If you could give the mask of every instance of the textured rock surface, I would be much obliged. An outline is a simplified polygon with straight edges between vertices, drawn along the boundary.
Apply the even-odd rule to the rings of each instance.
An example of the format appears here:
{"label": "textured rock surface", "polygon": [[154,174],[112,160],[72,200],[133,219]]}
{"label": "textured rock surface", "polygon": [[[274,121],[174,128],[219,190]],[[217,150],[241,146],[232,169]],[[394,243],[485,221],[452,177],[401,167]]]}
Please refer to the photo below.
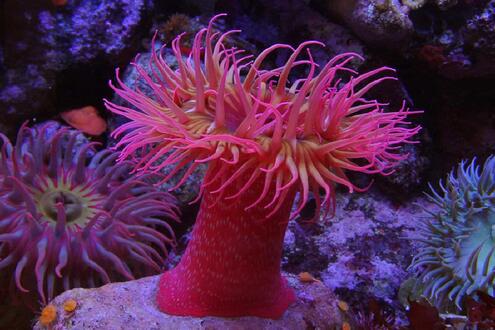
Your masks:
{"label": "textured rock surface", "polygon": [[410,155],[398,164],[393,173],[387,176],[381,176],[376,178],[377,184],[381,191],[386,192],[389,198],[396,201],[406,200],[415,193],[422,187],[425,172],[429,165],[429,160],[425,155],[418,145],[406,145],[402,147],[401,152]]}
{"label": "textured rock surface", "polygon": [[136,30],[144,12],[150,6],[148,0],[125,0],[123,1],[88,1],[68,2],[64,9],[59,11],[44,10],[39,13],[38,18],[40,22],[39,29],[42,36],[42,42],[49,46],[52,53],[48,54],[51,60],[50,65],[54,66],[71,62],[87,62],[99,56],[109,56],[108,60],[115,60],[118,55],[127,48],[135,35]]}
{"label": "textured rock surface", "polygon": [[113,67],[121,61],[127,62],[130,54],[125,52],[135,48],[140,24],[150,5],[149,0],[101,1],[68,1],[65,6],[57,7],[50,1],[37,1],[21,2],[13,0],[2,1],[1,9],[2,27],[8,27],[8,33],[0,33],[0,43],[3,48],[0,61],[0,108],[2,112],[2,121],[12,127],[17,126],[26,119],[47,118],[61,111],[90,104],[99,105],[108,80],[113,72]]}
{"label": "textured rock surface", "polygon": [[428,207],[429,203],[425,199],[421,198],[403,205],[396,205],[374,192],[364,195],[341,196],[339,203],[340,210],[334,219],[328,219],[329,223],[324,229],[323,233],[316,238],[316,243],[320,252],[331,257],[331,261],[322,273],[322,280],[333,289],[344,288],[351,290],[365,290],[367,294],[384,299],[389,302],[393,302],[401,281],[408,275],[406,270],[409,265],[411,252],[414,251],[414,242],[410,240],[418,222],[418,218],[428,215],[420,205]]}
{"label": "textured rock surface", "polygon": [[417,245],[412,239],[419,219],[427,214],[423,209],[433,207],[425,198],[418,198],[403,204],[394,204],[375,189],[363,194],[338,194],[337,199],[337,206],[334,218],[328,217],[317,223],[292,222],[286,235],[283,265],[284,269],[296,273],[306,271],[320,279],[337,294],[339,298],[347,302],[355,312],[369,309],[368,303],[372,300],[380,301],[383,308],[394,310],[397,326],[404,324],[404,316],[401,311],[402,307],[397,298],[397,293],[400,285],[410,274],[407,269]]}
{"label": "textured rock surface", "polygon": [[493,42],[495,38],[494,22],[495,8],[495,1],[481,0],[474,1],[440,0],[429,1],[420,0],[332,0],[324,1],[322,7],[327,9],[330,17],[339,17],[366,45],[392,50],[399,56],[411,61],[418,60],[429,66],[443,76],[451,78],[479,77],[493,75],[495,71],[495,62]]}
{"label": "textured rock surface", "polygon": [[[291,286],[295,288],[298,298],[297,302],[291,306],[281,320],[273,320],[250,317],[234,318],[230,319],[211,317],[199,318],[170,316],[162,313],[156,308],[155,297],[159,276],[149,277],[134,281],[111,284],[95,289],[76,289],[68,291],[55,298],[52,303],[56,306],[58,312],[56,321],[51,325],[53,329],[100,329],[105,330],[122,329],[160,329],[164,330],[229,329],[241,330],[246,329],[332,329],[341,323],[341,318],[336,299],[332,292],[321,283],[302,283],[291,274],[288,278]],[[69,299],[74,299],[77,303],[77,307],[74,313],[66,313],[63,309],[63,303]],[[41,330],[46,328],[37,323],[33,329]]]}
{"label": "textured rock surface", "polygon": [[337,1],[327,1],[327,7],[330,12],[340,18],[363,40],[368,43],[389,48],[398,48],[408,41],[414,31],[413,24],[408,15],[409,11],[409,7],[403,5],[398,1],[393,1],[385,0],[381,1],[361,0],[337,0]]}

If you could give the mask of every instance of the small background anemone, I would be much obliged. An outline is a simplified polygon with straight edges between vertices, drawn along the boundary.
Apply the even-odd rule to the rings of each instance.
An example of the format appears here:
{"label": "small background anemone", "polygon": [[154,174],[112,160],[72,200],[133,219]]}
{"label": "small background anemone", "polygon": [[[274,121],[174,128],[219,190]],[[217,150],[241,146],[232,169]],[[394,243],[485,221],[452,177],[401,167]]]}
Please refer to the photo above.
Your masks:
{"label": "small background anemone", "polygon": [[167,253],[167,245],[174,244],[174,235],[171,227],[164,219],[177,221],[177,210],[174,197],[165,192],[157,191],[144,175],[137,179],[129,174],[130,166],[127,162],[115,163],[117,155],[109,150],[92,152],[94,143],[81,142],[79,132],[66,129],[53,130],[50,125],[43,125],[39,129],[21,128],[14,147],[5,136],[0,135],[3,144],[0,155],[0,271],[9,277],[9,289],[14,297],[21,297],[24,303],[36,307],[33,297],[44,304],[62,291],[76,287],[93,287],[112,281],[124,280],[156,273],[162,271]]}
{"label": "small background anemone", "polygon": [[424,222],[419,229],[423,246],[413,260],[412,266],[418,273],[423,286],[423,292],[437,307],[448,310],[450,305],[454,304],[455,308],[462,309],[464,298],[478,290],[494,295],[495,273],[495,156],[491,156],[486,161],[481,171],[474,158],[468,166],[465,161],[460,163],[455,174],[454,170],[448,175],[445,185],[440,181],[440,193],[431,188],[432,194],[427,196],[440,207],[440,211],[431,213],[432,217]]}

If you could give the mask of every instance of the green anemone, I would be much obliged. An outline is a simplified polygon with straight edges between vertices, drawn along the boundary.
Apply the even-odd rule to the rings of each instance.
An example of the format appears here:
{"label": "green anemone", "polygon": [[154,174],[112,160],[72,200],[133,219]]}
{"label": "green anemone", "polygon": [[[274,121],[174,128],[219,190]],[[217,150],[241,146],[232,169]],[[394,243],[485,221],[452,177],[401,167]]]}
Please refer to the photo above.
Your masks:
{"label": "green anemone", "polygon": [[454,303],[457,308],[462,309],[463,299],[467,296],[479,290],[494,296],[495,273],[495,156],[491,156],[486,161],[481,171],[474,158],[469,164],[463,161],[458,165],[457,172],[453,170],[447,177],[445,185],[440,181],[438,192],[430,186],[432,193],[427,195],[433,203],[439,206],[439,211],[430,211],[431,216],[423,222],[419,226],[420,240],[424,244],[419,252],[414,258],[411,266],[417,271],[424,290],[423,294],[429,298],[436,306],[447,306]]}

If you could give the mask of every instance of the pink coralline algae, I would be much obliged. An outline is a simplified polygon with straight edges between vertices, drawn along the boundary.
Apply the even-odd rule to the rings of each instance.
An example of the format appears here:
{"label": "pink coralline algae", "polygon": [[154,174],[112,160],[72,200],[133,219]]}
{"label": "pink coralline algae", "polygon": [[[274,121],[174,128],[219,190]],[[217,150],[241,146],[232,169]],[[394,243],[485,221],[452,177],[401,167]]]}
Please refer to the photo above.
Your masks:
{"label": "pink coralline algae", "polygon": [[112,281],[128,279],[160,272],[163,268],[168,246],[174,243],[174,236],[168,220],[177,220],[177,211],[174,198],[169,193],[157,191],[145,178],[139,178],[129,175],[130,167],[127,162],[116,163],[116,154],[106,150],[93,152],[94,143],[77,143],[79,133],[73,130],[61,129],[50,135],[50,125],[44,125],[34,130],[23,125],[18,134],[16,144],[12,145],[5,136],[0,135],[2,145],[0,151],[0,271],[11,274],[9,289],[13,296],[34,307],[37,301],[46,304],[56,294],[73,287],[93,287]]}
{"label": "pink coralline algae", "polygon": [[[171,43],[178,65],[178,70],[172,70],[162,56],[162,52],[153,48],[148,70],[135,64],[141,78],[154,92],[153,98],[122,83],[117,70],[118,86],[112,88],[133,107],[122,106],[106,101],[107,109],[132,120],[116,129],[114,135],[122,137],[118,144],[122,149],[120,160],[134,159],[137,172],[154,173],[173,163],[177,167],[165,179],[172,177],[182,167],[190,165],[179,185],[201,162],[209,165],[201,190],[203,197],[200,212],[187,249],[178,266],[162,276],[157,300],[161,310],[172,314],[234,316],[249,315],[278,318],[295,299],[293,292],[280,273],[281,248],[284,234],[296,192],[300,196],[295,214],[303,208],[312,193],[318,203],[332,209],[336,184],[343,184],[351,191],[362,191],[348,179],[345,171],[387,175],[405,156],[397,153],[401,143],[408,143],[420,128],[410,126],[407,117],[414,113],[404,107],[396,112],[385,112],[382,103],[364,97],[369,90],[382,81],[395,78],[383,74],[394,70],[384,67],[359,75],[346,65],[359,55],[351,53],[338,55],[321,68],[313,61],[310,47],[323,45],[316,41],[306,41],[296,48],[283,44],[276,44],[265,50],[255,59],[236,48],[228,48],[223,42],[233,31],[221,34],[212,31],[213,18],[207,29],[200,30],[195,36],[191,53],[186,59],[181,52],[181,35]],[[270,70],[263,68],[264,60],[279,48],[292,52],[284,66]],[[307,69],[307,76],[289,83],[295,67]],[[320,190],[325,193],[320,199]]]}

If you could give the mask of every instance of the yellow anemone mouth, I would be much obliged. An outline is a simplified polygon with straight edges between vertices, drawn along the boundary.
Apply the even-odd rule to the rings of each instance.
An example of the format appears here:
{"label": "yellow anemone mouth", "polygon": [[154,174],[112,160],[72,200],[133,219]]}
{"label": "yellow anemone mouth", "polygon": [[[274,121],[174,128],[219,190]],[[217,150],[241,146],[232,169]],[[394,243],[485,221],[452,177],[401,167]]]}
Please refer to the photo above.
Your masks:
{"label": "yellow anemone mouth", "polygon": [[89,187],[78,185],[72,187],[69,183],[61,182],[55,183],[49,179],[43,184],[39,186],[33,194],[38,212],[42,214],[44,218],[55,226],[59,220],[60,214],[59,208],[62,207],[65,218],[66,225],[71,227],[76,226],[82,228],[95,216],[101,207],[100,202],[104,198]]}

